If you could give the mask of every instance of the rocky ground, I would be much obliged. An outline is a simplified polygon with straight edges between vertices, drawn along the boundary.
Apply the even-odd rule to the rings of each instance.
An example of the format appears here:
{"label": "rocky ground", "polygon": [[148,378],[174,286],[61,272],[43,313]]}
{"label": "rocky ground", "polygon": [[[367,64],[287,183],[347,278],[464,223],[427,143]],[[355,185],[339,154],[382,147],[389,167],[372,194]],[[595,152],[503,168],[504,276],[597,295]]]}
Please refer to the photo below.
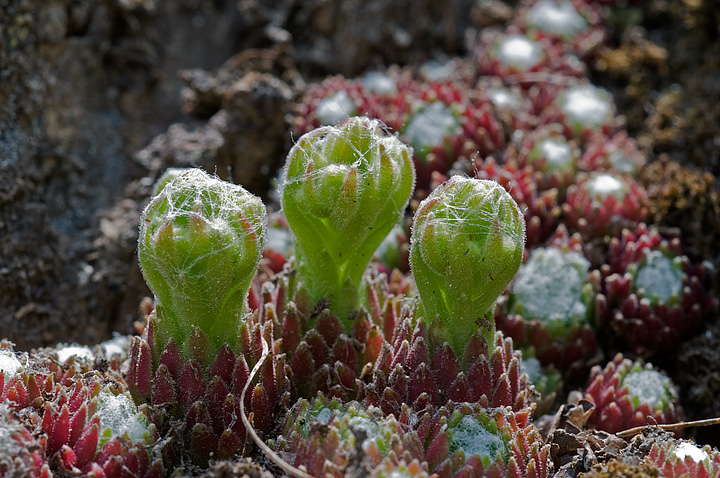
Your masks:
{"label": "rocky ground", "polygon": [[[292,143],[287,118],[307,84],[330,74],[356,75],[378,65],[409,64],[464,54],[467,32],[504,24],[513,14],[513,2],[459,0],[454,2],[365,0],[254,0],[205,2],[194,0],[0,0],[0,336],[14,342],[19,350],[65,342],[93,344],[110,337],[111,332],[132,333],[141,299],[148,295],[135,257],[138,216],[158,175],[168,167],[197,165],[243,185],[263,197],[268,197],[272,179]],[[612,37],[590,63],[592,82],[611,90],[632,134],[651,160],[641,175],[653,202],[652,218],[663,227],[681,229],[691,260],[706,260],[720,268],[720,202],[717,177],[720,173],[720,101],[720,54],[720,9],[713,0],[655,0],[616,10],[611,22]],[[720,416],[720,321],[714,320],[702,334],[685,344],[668,369],[680,386],[689,419]],[[699,442],[717,444],[717,426],[692,432]]]}

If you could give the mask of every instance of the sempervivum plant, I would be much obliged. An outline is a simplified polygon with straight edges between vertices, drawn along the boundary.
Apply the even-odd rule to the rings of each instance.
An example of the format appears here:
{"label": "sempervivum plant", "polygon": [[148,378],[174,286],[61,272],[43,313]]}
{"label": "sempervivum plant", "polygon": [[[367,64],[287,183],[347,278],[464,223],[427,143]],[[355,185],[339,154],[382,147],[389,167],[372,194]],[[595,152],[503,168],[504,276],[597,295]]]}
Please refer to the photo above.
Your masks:
{"label": "sempervivum plant", "polygon": [[557,187],[562,195],[569,185],[575,182],[575,175],[578,168],[578,162],[580,155],[580,151],[575,140],[568,141],[562,133],[561,129],[555,125],[547,126],[548,125],[536,129],[524,135],[505,151],[505,162],[516,161],[519,167],[530,167],[535,173],[533,178],[539,190],[546,190]]}
{"label": "sempervivum plant", "polygon": [[612,433],[653,423],[663,424],[674,423],[682,416],[678,401],[678,394],[676,388],[669,378],[656,370],[650,365],[637,361],[633,362],[619,354],[603,368],[596,366],[592,370],[585,392],[585,398],[593,403],[595,407],[589,421],[599,429]]}
{"label": "sempervivum plant", "polygon": [[570,229],[578,231],[587,237],[601,237],[607,234],[613,235],[618,233],[624,228],[633,228],[647,217],[647,199],[645,190],[631,178],[610,172],[601,172],[597,171],[582,175],[578,175],[578,182],[568,188],[567,196],[565,202],[562,206],[564,220]]}
{"label": "sempervivum plant", "polygon": [[599,353],[595,330],[597,326],[595,314],[597,297],[600,287],[600,272],[590,270],[590,263],[583,254],[578,237],[560,244],[537,248],[531,251],[529,259],[520,267],[505,306],[498,308],[496,319],[499,328],[512,337],[517,348],[529,349],[545,365],[554,365],[571,377],[577,379],[587,373],[587,362],[592,360]]}
{"label": "sempervivum plant", "polygon": [[492,32],[481,35],[480,41],[475,48],[475,54],[480,74],[497,76],[509,83],[518,82],[524,87],[530,87],[542,74],[545,79],[548,74],[559,74],[569,77],[576,77],[581,75],[585,67],[575,56],[565,54],[562,45],[553,43],[545,38],[532,39],[516,28],[510,28],[505,33]]}
{"label": "sempervivum plant", "polygon": [[607,91],[589,84],[578,84],[559,91],[553,102],[544,110],[542,115],[546,124],[558,123],[562,125],[568,138],[576,138],[586,142],[593,134],[600,133],[611,136],[618,127],[618,119],[615,114],[615,108],[611,94]]}
{"label": "sempervivum plant", "polygon": [[482,332],[478,331],[471,337],[459,358],[447,343],[433,351],[429,349],[427,336],[423,322],[407,319],[402,321],[396,329],[392,344],[384,343],[373,367],[363,373],[359,395],[365,404],[376,406],[385,413],[399,416],[406,404],[419,411],[429,406],[440,406],[448,401],[477,403],[486,407],[510,407],[516,411],[529,407],[534,396],[526,374],[521,371],[521,355],[514,351],[511,340],[503,338],[502,333],[497,332],[489,347]]}
{"label": "sempervivum plant", "polygon": [[423,198],[426,194],[433,172],[447,173],[456,162],[467,163],[472,156],[479,154],[483,156],[500,153],[505,143],[505,136],[503,128],[490,103],[479,98],[471,98],[454,84],[428,85],[420,98],[419,105],[407,119],[400,136],[415,148],[415,161],[418,177],[418,187],[416,197]]}
{"label": "sempervivum plant", "polygon": [[[423,456],[423,446],[416,432],[409,430],[408,424],[399,423],[393,416],[384,416],[380,410],[371,406],[367,408],[356,402],[342,402],[336,399],[328,399],[322,394],[311,401],[300,399],[288,413],[279,436],[271,442],[271,446],[288,462],[314,476],[330,476],[341,477],[349,475],[378,476],[395,467],[401,470],[409,463],[418,462]],[[419,472],[428,472],[423,466],[417,466]]]}
{"label": "sempervivum plant", "polygon": [[522,477],[533,478],[547,477],[551,475],[550,445],[545,445],[541,436],[537,429],[531,422],[531,410],[513,411],[507,408],[485,408],[477,404],[455,404],[451,403],[423,416],[418,425],[418,434],[425,444],[426,450],[425,458],[431,471],[440,477],[471,477],[518,478]]}
{"label": "sempervivum plant", "polygon": [[330,77],[315,85],[311,86],[298,108],[297,116],[293,119],[295,130],[301,135],[321,126],[337,124],[349,117],[356,115],[380,119],[390,128],[397,131],[401,129],[405,116],[411,109],[412,101],[417,95],[417,85],[413,80],[409,71],[402,71],[396,68],[391,68],[385,71],[372,71],[357,79],[349,79],[338,76]]}
{"label": "sempervivum plant", "polygon": [[487,344],[494,344],[495,329],[492,311],[496,300],[516,273],[523,256],[525,236],[525,222],[519,207],[503,187],[496,182],[453,176],[421,203],[415,215],[411,241],[410,256],[411,266],[421,300],[421,313],[428,328],[431,350],[436,350],[447,342],[457,357],[461,355],[478,328]]}
{"label": "sempervivum plant", "polygon": [[642,462],[656,467],[664,477],[670,478],[693,477],[714,477],[720,475],[720,452],[716,449],[712,449],[708,446],[700,447],[694,443],[684,440],[673,438],[667,434],[655,440],[648,454],[643,458]]}
{"label": "sempervivum plant", "polygon": [[281,196],[284,213],[295,237],[296,266],[301,289],[309,295],[308,310],[321,300],[329,301],[329,309],[350,329],[349,313],[359,308],[363,274],[374,252],[398,221],[408,202],[413,189],[415,176],[412,161],[412,150],[393,136],[386,135],[377,120],[355,117],[347,120],[337,127],[321,127],[301,137],[290,152],[284,170],[284,183]]}
{"label": "sempervivum plant", "polygon": [[586,171],[607,171],[611,170],[616,173],[633,176],[641,170],[646,161],[645,155],[640,150],[636,142],[624,131],[620,131],[610,138],[601,133],[592,134],[585,145],[585,149],[579,162],[582,169]]}
{"label": "sempervivum plant", "polygon": [[45,456],[46,437],[36,437],[13,415],[7,402],[2,402],[0,406],[0,435],[3,440],[3,450],[0,454],[0,476],[7,477],[19,476],[34,478],[49,478],[53,476]]}
{"label": "sempervivum plant", "polygon": [[140,228],[138,254],[144,277],[155,295],[155,308],[153,318],[156,361],[162,349],[172,341],[186,358],[197,351],[197,343],[202,342],[206,348],[202,363],[207,366],[226,341],[228,330],[238,332],[248,310],[246,305],[247,291],[260,259],[265,229],[265,207],[259,199],[242,188],[212,177],[197,168],[184,172],[165,184],[143,212]]}
{"label": "sempervivum plant", "polygon": [[420,410],[425,404],[439,405],[448,400],[481,402],[487,406],[505,405],[521,408],[528,405],[529,395],[526,378],[519,372],[519,357],[513,353],[512,344],[496,334],[492,313],[495,301],[514,275],[523,254],[524,222],[516,204],[500,185],[494,182],[455,176],[435,190],[418,208],[411,240],[411,265],[422,304],[422,312],[415,314],[424,320],[408,317],[399,324],[392,337],[383,347],[360,394],[367,403],[380,407],[387,413],[398,413],[401,404],[407,403]]}
{"label": "sempervivum plant", "polygon": [[[155,427],[150,424],[145,410],[139,410],[125,390],[123,382],[110,371],[103,373],[78,367],[69,358],[60,368],[56,362],[42,363],[36,358],[25,366],[15,367],[20,364],[12,362],[11,347],[3,347],[0,354],[0,399],[9,412],[2,417],[8,420],[3,427],[18,444],[25,443],[31,453],[18,452],[11,462],[7,462],[4,454],[0,452],[0,468],[26,466],[24,476],[48,476],[49,471],[63,476],[84,474],[100,477],[119,478],[124,471],[139,477],[159,477],[164,475],[162,461],[153,446],[157,437]],[[63,372],[62,367],[69,367],[66,371],[81,370],[78,374]],[[32,431],[32,441],[25,431]]]}
{"label": "sempervivum plant", "polygon": [[605,40],[606,34],[602,24],[599,6],[591,2],[564,0],[526,0],[521,3],[521,8],[514,18],[514,24],[518,25],[530,38],[547,38],[555,44],[560,44],[564,50],[581,57],[588,55]]}
{"label": "sempervivum plant", "polygon": [[243,451],[246,429],[239,418],[241,406],[253,414],[252,424],[260,433],[270,429],[275,408],[279,407],[287,387],[283,358],[271,350],[271,359],[264,362],[257,383],[246,395],[246,402],[241,405],[240,398],[252,368],[260,358],[263,342],[272,343],[274,336],[273,310],[249,312],[247,301],[248,288],[256,271],[261,253],[265,226],[265,208],[261,201],[241,188],[212,177],[199,170],[189,170],[178,175],[164,186],[142,214],[139,244],[139,257],[147,282],[155,293],[155,308],[149,319],[146,337],[133,339],[127,380],[129,389],[137,403],[149,403],[153,406],[152,421],[163,435],[181,426],[182,432],[173,434],[172,449],[164,454],[171,466],[183,460],[186,452],[195,463],[206,464],[210,457],[226,458]]}
{"label": "sempervivum plant", "polygon": [[693,264],[682,252],[682,245],[678,237],[667,239],[662,237],[656,229],[641,224],[633,230],[623,230],[622,235],[610,241],[607,264],[603,269],[604,280],[603,287],[608,300],[610,332],[614,339],[626,348],[645,355],[673,350],[681,339],[698,332],[718,303],[709,290],[710,272],[704,264]]}

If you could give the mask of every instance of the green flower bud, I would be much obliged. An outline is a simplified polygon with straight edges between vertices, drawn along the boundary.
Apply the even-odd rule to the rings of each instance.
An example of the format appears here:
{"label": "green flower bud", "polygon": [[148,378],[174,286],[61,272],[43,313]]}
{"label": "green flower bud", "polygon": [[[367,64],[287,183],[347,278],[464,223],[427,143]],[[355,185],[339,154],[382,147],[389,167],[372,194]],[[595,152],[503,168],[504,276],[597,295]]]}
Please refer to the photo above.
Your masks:
{"label": "green flower bud", "polygon": [[454,176],[437,188],[422,202],[415,215],[411,240],[410,261],[432,340],[438,341],[435,346],[447,341],[457,355],[461,356],[466,344],[479,326],[488,344],[493,344],[494,322],[491,312],[497,298],[514,276],[522,260],[525,240],[525,224],[522,212],[508,193],[497,182]]}
{"label": "green flower bud", "polygon": [[284,213],[295,236],[299,277],[313,300],[331,299],[330,308],[340,319],[345,320],[351,310],[357,308],[362,277],[369,261],[377,248],[397,222],[408,202],[413,189],[415,177],[412,161],[412,149],[399,141],[396,137],[385,134],[378,121],[362,117],[352,117],[336,127],[321,127],[301,137],[289,153],[284,171],[284,186],[281,194]]}
{"label": "green flower bud", "polygon": [[141,218],[138,251],[141,268],[147,283],[155,295],[156,304],[155,333],[161,347],[172,337],[185,353],[189,353],[188,339],[194,331],[202,333],[209,341],[214,352],[235,335],[247,310],[246,297],[250,283],[256,271],[263,246],[266,211],[261,200],[240,187],[210,176],[197,168],[182,173],[167,183],[145,209]]}

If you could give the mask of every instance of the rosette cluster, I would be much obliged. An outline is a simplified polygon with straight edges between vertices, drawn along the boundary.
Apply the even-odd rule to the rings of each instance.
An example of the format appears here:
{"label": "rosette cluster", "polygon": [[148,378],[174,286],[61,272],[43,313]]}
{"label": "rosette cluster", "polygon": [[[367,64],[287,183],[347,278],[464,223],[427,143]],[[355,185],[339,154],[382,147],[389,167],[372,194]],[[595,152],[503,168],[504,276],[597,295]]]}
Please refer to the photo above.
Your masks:
{"label": "rosette cluster", "polygon": [[103,373],[76,361],[71,357],[61,363],[56,356],[46,355],[49,365],[40,362],[10,363],[15,356],[10,345],[4,342],[0,348],[0,431],[9,438],[0,460],[0,472],[5,476],[30,476],[40,478],[73,475],[118,478],[129,472],[138,477],[157,478],[165,475],[161,451],[154,446],[158,438],[157,428],[150,423],[148,410],[135,405],[116,369]]}
{"label": "rosette cluster", "polygon": [[653,423],[661,424],[674,423],[683,416],[679,405],[677,389],[670,379],[650,365],[637,361],[633,362],[619,354],[602,369],[598,366],[593,368],[584,393],[586,399],[593,403],[595,407],[589,421],[599,429],[612,433]]}
{"label": "rosette cluster", "polygon": [[486,407],[508,407],[519,410],[532,406],[533,392],[527,377],[520,369],[521,358],[519,352],[514,351],[511,340],[503,338],[501,333],[496,333],[492,342],[488,343],[480,331],[474,334],[460,355],[456,355],[447,343],[436,350],[429,347],[424,325],[421,321],[413,326],[413,320],[405,319],[397,329],[392,344],[385,342],[373,367],[365,371],[362,377],[359,395],[366,404],[376,406],[388,414],[400,415],[404,404],[420,411],[428,406],[440,406],[448,401],[478,403]]}
{"label": "rosette cluster", "polygon": [[420,476],[427,475],[427,465],[424,461],[423,445],[417,433],[406,423],[399,421],[392,415],[386,416],[376,407],[365,407],[357,402],[345,402],[335,399],[329,399],[321,394],[311,401],[303,399],[297,402],[288,413],[279,435],[271,443],[276,452],[288,462],[313,476],[326,476],[343,477],[349,475],[382,476],[414,469]]}
{"label": "rosette cluster", "polygon": [[426,459],[431,471],[441,477],[456,477],[460,476],[479,477],[538,478],[551,476],[550,446],[544,444],[539,432],[531,421],[531,412],[528,408],[519,412],[514,412],[507,408],[488,408],[475,404],[467,403],[457,404],[449,403],[432,414],[424,415],[418,428],[420,437],[426,444]]}
{"label": "rosette cluster", "polygon": [[663,237],[657,229],[642,224],[631,230],[624,230],[619,238],[610,239],[607,263],[602,266],[603,290],[607,299],[609,330],[612,340],[624,349],[646,356],[673,351],[681,340],[698,332],[715,308],[717,301],[710,291],[710,272],[705,264],[692,263],[683,253],[679,237]]}

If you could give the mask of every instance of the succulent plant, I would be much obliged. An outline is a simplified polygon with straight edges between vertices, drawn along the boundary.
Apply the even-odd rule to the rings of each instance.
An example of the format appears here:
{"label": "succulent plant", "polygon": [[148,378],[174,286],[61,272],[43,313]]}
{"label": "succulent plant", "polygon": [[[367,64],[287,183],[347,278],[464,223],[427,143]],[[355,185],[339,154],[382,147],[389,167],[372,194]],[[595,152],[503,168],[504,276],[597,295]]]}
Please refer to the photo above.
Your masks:
{"label": "succulent plant", "polygon": [[[295,131],[301,135],[321,126],[335,125],[348,117],[356,115],[379,119],[392,130],[399,131],[402,127],[405,115],[411,110],[412,98],[416,97],[418,88],[408,71],[403,71],[392,67],[384,71],[369,72],[359,79],[348,79],[338,76],[328,77],[319,84],[311,85],[301,103],[294,119]],[[334,111],[338,112],[333,118],[326,114]]]}
{"label": "succulent plant", "polygon": [[644,220],[647,214],[647,200],[645,190],[631,178],[622,176],[616,173],[598,171],[578,176],[578,182],[568,188],[567,196],[565,202],[562,206],[564,220],[570,229],[578,231],[587,237],[601,237],[607,234],[613,235],[618,233],[624,228],[632,228]]}
{"label": "succulent plant", "polygon": [[[92,369],[83,358],[75,363],[76,356],[67,356],[63,364],[58,363],[56,350],[46,350],[29,358],[13,372],[17,364],[5,364],[0,372],[0,434],[11,438],[17,446],[23,446],[28,452],[9,446],[0,451],[0,472],[5,467],[10,476],[50,477],[54,475],[85,475],[119,478],[124,469],[139,477],[151,478],[164,476],[163,464],[154,447],[157,436],[156,428],[149,423],[145,410],[137,407],[125,390],[123,381],[114,369],[108,369],[103,372]],[[0,347],[0,363],[12,353],[12,347],[4,342]]]}
{"label": "succulent plant", "polygon": [[562,46],[563,50],[582,58],[588,56],[600,45],[604,42],[607,35],[602,24],[603,19],[598,5],[592,2],[581,2],[566,0],[528,0],[521,3],[520,11],[515,15],[513,23],[521,28],[530,38],[547,39],[558,45]]}
{"label": "succulent plant", "polygon": [[510,27],[504,32],[491,32],[480,35],[479,41],[474,47],[474,55],[477,60],[479,73],[483,75],[490,75],[498,77],[509,84],[519,84],[525,89],[529,88],[540,79],[545,79],[550,75],[561,75],[569,77],[577,77],[583,74],[585,67],[576,57],[566,54],[561,44],[554,44],[546,38],[531,38],[515,27]]}
{"label": "succulent plant", "polygon": [[602,369],[598,365],[593,368],[584,393],[586,399],[594,403],[595,408],[589,422],[599,429],[612,433],[648,424],[656,423],[660,424],[675,423],[682,415],[678,401],[678,392],[668,377],[657,371],[650,365],[637,361],[633,362],[619,354]]}
{"label": "succulent plant", "polygon": [[380,410],[371,406],[367,408],[356,402],[342,402],[336,399],[328,399],[322,394],[311,401],[302,398],[288,412],[279,437],[272,440],[271,445],[279,455],[291,464],[314,476],[335,476],[340,477],[351,475],[381,476],[389,470],[406,468],[406,463],[418,462],[417,471],[426,473],[419,461],[423,456],[423,446],[417,434],[409,430],[407,424],[399,423],[394,416],[384,416]]}
{"label": "succulent plant", "polygon": [[551,476],[550,445],[545,445],[537,429],[531,422],[531,411],[527,409],[515,412],[505,408],[486,408],[468,403],[458,404],[449,403],[432,414],[425,414],[418,426],[418,433],[427,445],[425,459],[428,463],[430,471],[441,477],[463,476],[512,477],[540,478]]}
{"label": "succulent plant", "polygon": [[554,365],[566,374],[571,381],[586,376],[588,368],[586,364],[594,359],[599,353],[595,330],[598,326],[595,315],[597,298],[600,287],[600,275],[598,271],[590,271],[590,263],[584,256],[577,242],[576,247],[564,246],[540,247],[532,250],[529,259],[520,267],[505,306],[497,308],[496,319],[499,328],[513,338],[516,347],[529,350],[545,365]]}
{"label": "succulent plant", "polygon": [[478,328],[488,344],[493,344],[495,328],[491,313],[496,300],[516,273],[523,256],[525,233],[525,223],[520,210],[510,195],[496,182],[455,176],[437,188],[421,203],[415,215],[411,241],[410,256],[411,266],[422,304],[422,312],[430,333],[431,349],[439,347],[447,341],[457,356],[461,356],[468,342]]}
{"label": "succulent plant", "polygon": [[391,343],[383,343],[373,366],[362,371],[358,395],[365,404],[378,407],[386,414],[401,415],[405,404],[415,410],[422,410],[429,406],[439,406],[448,401],[477,403],[485,407],[510,407],[515,410],[532,407],[531,403],[535,396],[526,376],[521,370],[521,355],[513,349],[512,341],[503,337],[501,332],[496,333],[493,342],[488,343],[479,330],[469,340],[461,355],[456,355],[447,343],[433,352],[429,347],[424,322],[408,317],[398,323]]}
{"label": "succulent plant", "polygon": [[536,357],[530,356],[529,352],[524,352],[525,354],[520,363],[520,372],[527,376],[528,381],[540,396],[534,402],[536,406],[533,416],[537,417],[554,412],[555,406],[563,391],[563,383],[562,376],[553,365],[543,366],[540,361]]}
{"label": "succulent plant", "polygon": [[0,453],[0,476],[7,477],[21,476],[33,478],[49,478],[53,476],[45,455],[45,447],[47,438],[43,436],[39,438],[34,436],[13,414],[7,402],[0,402],[0,435],[3,441],[3,449]]}
{"label": "succulent plant", "polygon": [[154,328],[156,352],[161,351],[172,339],[185,357],[189,357],[197,340],[208,343],[203,363],[207,364],[227,341],[228,330],[237,334],[248,308],[246,304],[247,292],[261,255],[265,228],[265,208],[261,201],[242,188],[210,176],[197,168],[180,174],[164,186],[143,212],[141,220],[138,254],[142,270],[148,284],[155,294]]}
{"label": "succulent plant", "polygon": [[[282,318],[281,351],[287,354],[289,367],[292,371],[293,387],[299,396],[310,398],[321,392],[328,397],[349,400],[356,398],[358,393],[358,380],[363,370],[375,363],[384,344],[392,338],[396,325],[406,319],[413,311],[406,296],[410,290],[410,281],[396,270],[389,277],[370,266],[365,291],[367,306],[362,308],[354,318],[351,330],[346,331],[338,318],[327,309],[320,311],[315,318],[305,317],[292,303],[288,303]],[[273,304],[284,292],[279,288],[272,293],[264,295],[264,308],[269,303]]]}
{"label": "succulent plant", "polygon": [[708,446],[701,447],[692,442],[664,436],[653,443],[648,454],[643,458],[642,462],[656,467],[664,477],[670,478],[691,477],[713,477],[720,473],[720,452],[716,449],[712,449]]}
{"label": "succulent plant", "polygon": [[[137,403],[150,403],[152,407],[151,420],[161,434],[168,434],[180,426],[183,433],[173,435],[174,448],[164,452],[167,464],[173,467],[186,460],[205,467],[211,457],[225,459],[244,451],[246,443],[246,429],[239,417],[243,406],[248,415],[252,415],[251,424],[260,433],[268,432],[273,422],[273,417],[283,406],[287,406],[290,385],[286,373],[284,356],[275,350],[271,350],[269,358],[263,362],[255,382],[248,384],[250,371],[261,357],[262,342],[273,343],[274,310],[271,305],[264,315],[256,311],[245,320],[235,336],[217,352],[214,360],[205,367],[200,359],[208,354],[201,341],[192,357],[186,359],[173,339],[162,349],[154,341],[153,322],[149,327],[146,338],[135,337],[132,342],[127,384]],[[245,402],[241,402],[242,391],[248,386]],[[236,354],[234,348],[242,351]]]}
{"label": "succulent plant", "polygon": [[377,120],[357,117],[348,119],[337,127],[320,128],[301,137],[289,153],[284,172],[284,185],[282,191],[282,205],[287,220],[295,236],[298,279],[310,295],[311,307],[322,299],[329,300],[330,309],[349,327],[349,312],[360,307],[360,291],[363,275],[374,251],[398,221],[411,195],[415,177],[411,159],[412,151],[395,137],[386,135]]}
{"label": "succulent plant", "polygon": [[[274,339],[275,310],[271,305],[250,312],[248,291],[262,252],[265,227],[265,208],[261,201],[241,188],[211,177],[199,170],[187,170],[166,183],[144,211],[140,235],[139,256],[146,279],[156,294],[155,309],[150,315],[145,337],[136,337],[132,339],[127,384],[135,402],[152,404],[151,421],[161,434],[173,433],[174,427],[181,426],[183,431],[171,441],[179,449],[163,450],[164,458],[171,467],[188,458],[196,464],[206,465],[210,457],[227,458],[244,450],[246,429],[239,417],[241,406],[251,413],[253,426],[260,432],[268,431],[273,415],[286,398],[289,387],[285,374],[284,359],[273,350],[261,368],[257,382],[248,384],[250,370],[260,358],[263,342],[272,344]],[[239,401],[246,384],[249,388],[245,404]]]}
{"label": "succulent plant", "polygon": [[565,128],[565,133],[568,138],[578,138],[586,141],[594,132],[601,132],[609,136],[616,128],[615,108],[611,94],[607,91],[589,84],[580,84],[563,89],[558,95],[555,101],[554,107],[547,112],[549,122],[558,118]]}
{"label": "succulent plant", "polygon": [[636,175],[646,163],[646,157],[640,150],[636,142],[624,131],[620,131],[610,138],[603,134],[597,134],[591,135],[586,144],[585,149],[579,161],[580,168],[587,171],[609,171],[630,176]]}
{"label": "succulent plant", "polygon": [[709,290],[709,272],[704,264],[693,264],[682,252],[682,245],[678,237],[667,239],[661,236],[657,229],[640,224],[633,230],[624,230],[619,238],[611,239],[608,254],[607,265],[602,268],[604,277],[603,286],[610,310],[608,315],[610,335],[627,350],[646,355],[674,350],[681,339],[698,332],[716,306],[717,300]]}
{"label": "succulent plant", "polygon": [[580,150],[575,140],[567,140],[558,125],[545,125],[523,135],[515,135],[518,139],[505,150],[505,167],[514,162],[519,169],[529,167],[533,172],[532,181],[540,191],[546,191],[557,188],[557,194],[562,198],[568,186],[575,183],[579,164]]}

